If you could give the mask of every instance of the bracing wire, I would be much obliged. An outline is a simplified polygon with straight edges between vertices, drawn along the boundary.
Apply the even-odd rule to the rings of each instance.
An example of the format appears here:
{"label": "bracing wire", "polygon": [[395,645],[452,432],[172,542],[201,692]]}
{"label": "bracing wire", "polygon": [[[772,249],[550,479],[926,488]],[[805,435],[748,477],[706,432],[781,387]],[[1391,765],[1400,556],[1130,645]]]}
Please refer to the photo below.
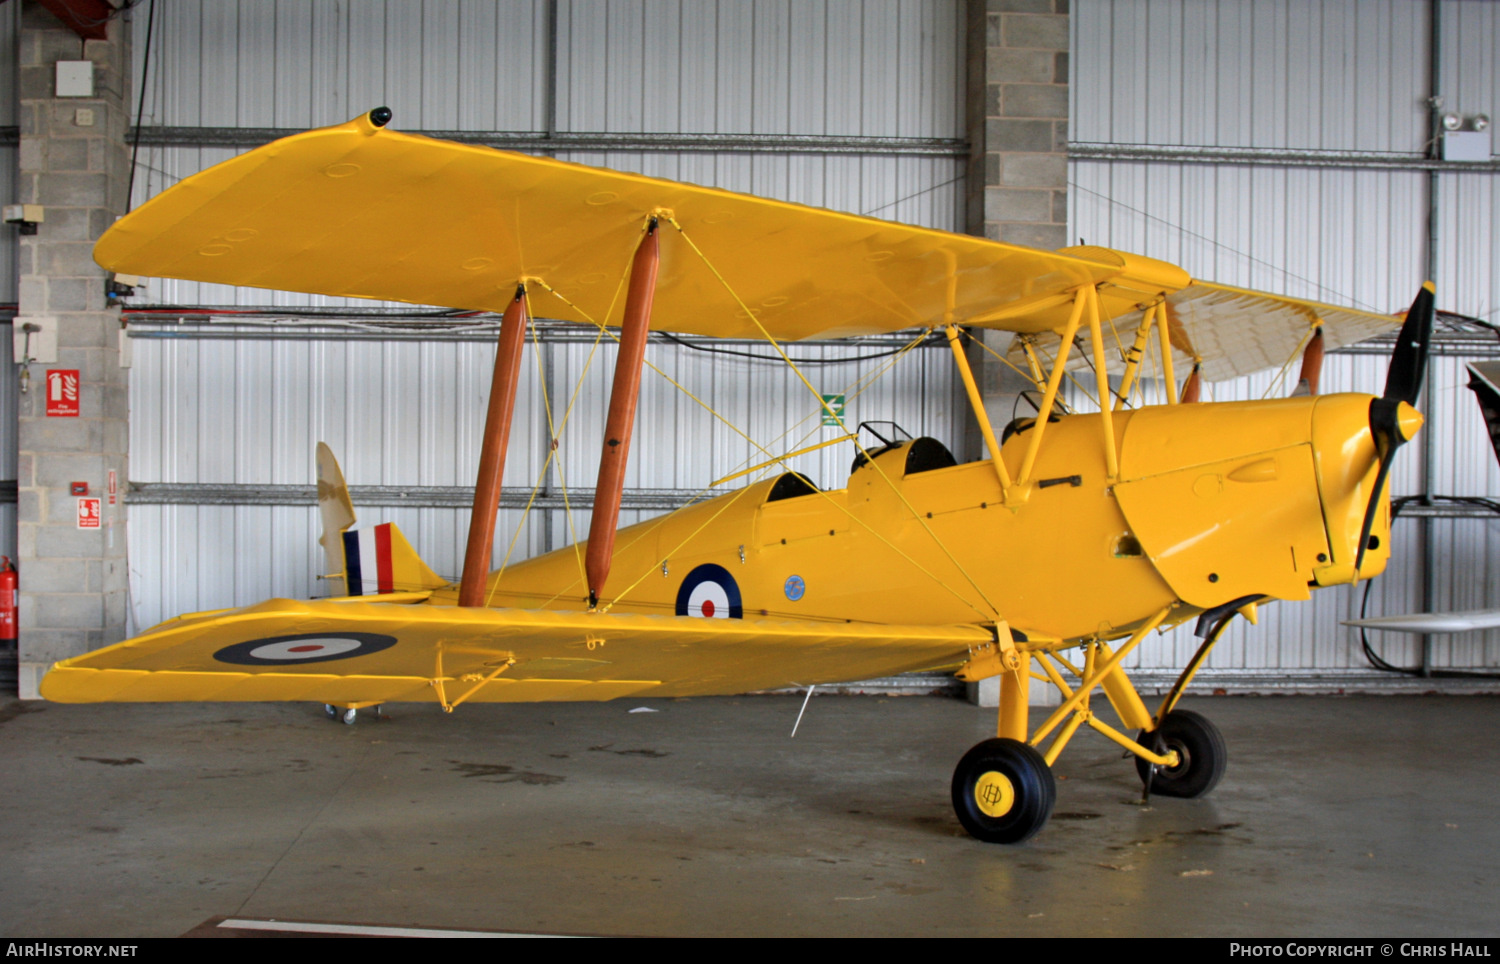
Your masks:
{"label": "bracing wire", "polygon": [[[780,346],[779,342],[761,324],[756,314],[737,294],[722,275],[676,220],[669,217],[669,221],[739,306],[741,310],[756,326],[766,340],[786,362],[792,371],[831,416],[843,427],[842,418],[830,408],[822,396]],[[855,445],[868,462],[965,580],[992,612],[998,614],[999,610],[970,573],[957,559],[945,543],[933,532],[926,519],[912,506],[898,486],[894,484],[856,438]],[[941,585],[948,585],[934,576]]]}

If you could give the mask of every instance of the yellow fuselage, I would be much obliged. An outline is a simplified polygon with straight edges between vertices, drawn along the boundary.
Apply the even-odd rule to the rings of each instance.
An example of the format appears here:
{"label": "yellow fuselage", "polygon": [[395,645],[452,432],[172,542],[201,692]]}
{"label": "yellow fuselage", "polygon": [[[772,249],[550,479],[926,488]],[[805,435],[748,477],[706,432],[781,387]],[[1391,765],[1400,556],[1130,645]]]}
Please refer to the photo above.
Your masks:
{"label": "yellow fuselage", "polygon": [[[993,465],[986,461],[908,472],[909,443],[884,451],[852,472],[846,488],[771,500],[775,478],[619,531],[603,605],[622,612],[683,613],[684,580],[729,579],[745,615],[896,624],[944,624],[1003,620],[1031,638],[1065,640],[1122,635],[1178,600],[1172,623],[1243,597],[1307,598],[1310,586],[1351,582],[1381,572],[1389,555],[1389,513],[1379,512],[1360,574],[1353,571],[1359,532],[1375,475],[1375,450],[1368,424],[1369,396],[1352,394],[1252,402],[1150,407],[1114,414],[1120,469],[1118,478],[1107,478],[1099,415],[1071,415],[1047,426],[1029,486],[1006,503]],[[491,574],[487,601],[494,606],[578,609],[587,606],[580,547],[571,546]],[[1013,478],[1018,471],[1033,428],[1010,437],[1001,452]],[[724,616],[723,594],[707,607]],[[449,603],[447,588],[430,601]]]}

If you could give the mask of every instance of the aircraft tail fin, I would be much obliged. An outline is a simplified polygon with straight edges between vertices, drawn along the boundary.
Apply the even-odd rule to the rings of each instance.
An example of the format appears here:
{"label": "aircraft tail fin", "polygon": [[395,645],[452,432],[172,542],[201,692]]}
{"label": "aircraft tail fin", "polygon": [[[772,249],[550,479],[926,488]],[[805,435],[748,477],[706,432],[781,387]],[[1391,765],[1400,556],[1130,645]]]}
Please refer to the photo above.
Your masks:
{"label": "aircraft tail fin", "polygon": [[320,441],[316,448],[317,498],[322,524],[322,531],[319,542],[325,551],[327,578],[334,578],[344,570],[343,532],[355,524],[356,517],[344,478],[336,458],[327,444]]}
{"label": "aircraft tail fin", "polygon": [[356,596],[439,588],[449,583],[423,562],[395,523],[386,523],[362,530],[353,529],[356,517],[342,472],[330,448],[322,442],[317,445],[318,503],[323,525],[320,540],[328,565],[328,578],[345,580],[345,595]]}

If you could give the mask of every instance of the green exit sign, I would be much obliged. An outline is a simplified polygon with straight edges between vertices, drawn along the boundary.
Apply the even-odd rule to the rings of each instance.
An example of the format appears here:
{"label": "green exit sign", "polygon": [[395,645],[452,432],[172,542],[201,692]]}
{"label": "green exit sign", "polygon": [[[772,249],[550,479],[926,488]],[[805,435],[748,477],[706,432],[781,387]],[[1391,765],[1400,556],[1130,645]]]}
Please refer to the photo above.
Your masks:
{"label": "green exit sign", "polygon": [[821,397],[824,404],[822,422],[823,426],[841,427],[845,409],[845,394],[823,394]]}

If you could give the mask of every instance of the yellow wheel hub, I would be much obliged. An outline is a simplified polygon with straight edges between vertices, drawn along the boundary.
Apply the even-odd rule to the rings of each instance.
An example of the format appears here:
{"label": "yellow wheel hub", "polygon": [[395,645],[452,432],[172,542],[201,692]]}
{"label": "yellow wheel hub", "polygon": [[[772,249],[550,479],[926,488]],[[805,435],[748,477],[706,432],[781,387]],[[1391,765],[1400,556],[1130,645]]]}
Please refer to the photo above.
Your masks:
{"label": "yellow wheel hub", "polygon": [[985,815],[998,818],[1007,814],[1015,803],[1015,791],[1011,780],[1001,772],[989,771],[982,774],[976,782],[973,792],[977,806]]}

